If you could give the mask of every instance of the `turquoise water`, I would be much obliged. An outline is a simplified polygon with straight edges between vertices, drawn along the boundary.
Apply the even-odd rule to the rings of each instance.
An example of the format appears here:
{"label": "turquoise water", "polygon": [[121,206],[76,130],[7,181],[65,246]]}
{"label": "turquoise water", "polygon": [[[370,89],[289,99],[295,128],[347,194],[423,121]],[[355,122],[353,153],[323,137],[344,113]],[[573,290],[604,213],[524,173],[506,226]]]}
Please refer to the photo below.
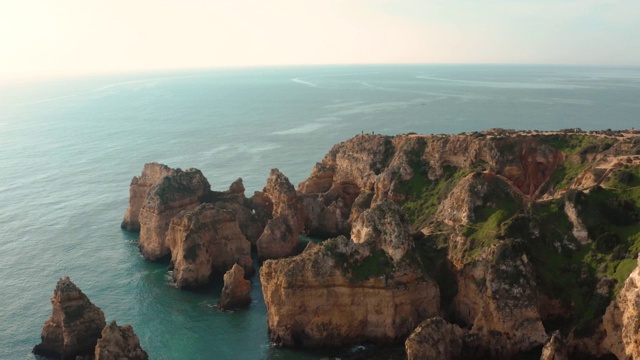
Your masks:
{"label": "turquoise water", "polygon": [[418,65],[414,66],[353,66],[274,68],[121,75],[20,84],[0,84],[0,324],[0,359],[29,359],[32,346],[39,342],[41,327],[50,314],[50,300],[57,278],[67,274],[112,319],[132,324],[152,359],[318,359],[331,354],[277,349],[270,346],[266,332],[266,313],[257,276],[253,280],[253,302],[249,310],[226,313],[215,310],[221,283],[202,293],[181,291],[171,287],[165,265],[145,262],[137,252],[136,235],[119,230],[119,225],[127,205],[129,183],[146,162],[159,161],[174,167],[202,169],[216,191],[226,189],[235,178],[242,177],[249,192],[263,187],[271,167],[280,169],[297,185],[333,145],[363,131],[387,134],[410,133],[453,133],[496,127],[523,129],[554,129],[574,127],[592,129],[640,127],[640,68],[525,66]]}

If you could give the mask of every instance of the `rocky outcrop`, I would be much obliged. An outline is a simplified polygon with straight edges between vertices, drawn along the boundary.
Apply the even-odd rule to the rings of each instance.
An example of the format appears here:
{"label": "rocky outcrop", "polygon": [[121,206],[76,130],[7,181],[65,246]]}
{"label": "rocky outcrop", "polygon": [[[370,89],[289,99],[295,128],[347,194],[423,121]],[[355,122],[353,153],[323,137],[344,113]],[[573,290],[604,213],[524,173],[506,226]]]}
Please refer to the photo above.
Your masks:
{"label": "rocky outcrop", "polygon": [[386,252],[396,262],[403,258],[407,252],[413,247],[413,240],[410,233],[408,223],[401,209],[394,203],[390,201],[385,201],[377,204],[370,209],[363,212],[355,221],[352,228],[351,237],[354,242],[359,243],[373,244]]}
{"label": "rocky outcrop", "polygon": [[547,336],[535,303],[536,293],[535,277],[526,255],[520,252],[518,246],[510,242],[505,242],[499,245],[486,249],[484,254],[457,271],[458,291],[454,298],[456,318],[470,327],[470,332],[479,338],[480,349],[490,355],[492,359],[509,359],[518,353],[530,350],[546,343]]}
{"label": "rocky outcrop", "polygon": [[408,360],[456,360],[460,359],[463,342],[464,331],[456,325],[448,323],[441,318],[437,317],[428,319],[421,323],[408,338],[405,343],[405,347]]}
{"label": "rocky outcrop", "polygon": [[131,325],[119,326],[113,321],[103,328],[101,336],[97,343],[95,350],[95,360],[120,360],[124,359],[131,360],[149,360],[148,354],[141,348],[138,338]]}
{"label": "rocky outcrop", "polygon": [[276,344],[290,346],[336,346],[364,342],[380,342],[385,343],[401,341],[423,320],[437,314],[439,306],[439,291],[434,281],[417,269],[413,268],[407,263],[395,267],[390,257],[381,250],[375,250],[368,244],[357,244],[343,237],[327,240],[321,245],[309,245],[301,255],[285,259],[265,261],[260,271],[263,292],[268,312],[268,327],[271,340]]}
{"label": "rocky outcrop", "polygon": [[177,287],[182,288],[194,288],[208,284],[212,272],[223,273],[230,269],[236,264],[240,265],[246,273],[253,274],[253,264],[251,256],[251,245],[242,232],[235,217],[235,212],[222,208],[216,204],[205,203],[192,210],[182,212],[173,218],[167,232],[167,244],[172,256],[171,263],[172,277]]}
{"label": "rocky outcrop", "polygon": [[54,291],[54,295],[51,299],[52,307],[51,317],[45,322],[41,338],[42,342],[33,348],[33,354],[63,359],[75,359],[75,357],[93,354],[97,342],[105,325],[105,319],[102,310],[91,303],[87,297],[67,276],[59,280]]}
{"label": "rocky outcrop", "polygon": [[552,335],[548,342],[544,345],[540,359],[541,360],[568,360],[567,351],[567,346],[560,332],[556,330]]}
{"label": "rocky outcrop", "polygon": [[297,193],[286,176],[276,169],[272,169],[265,188],[262,195],[266,198],[265,206],[272,207],[272,219],[268,221],[262,234],[257,241],[257,245],[258,257],[262,259],[269,259],[280,258],[292,255],[297,249],[299,242],[299,236],[302,229],[302,219],[299,214]]}
{"label": "rocky outcrop", "polygon": [[140,232],[139,247],[144,257],[149,260],[155,260],[169,254],[169,249],[166,242],[166,234],[172,219],[182,211],[196,208],[210,192],[210,185],[199,169],[188,169],[184,171],[176,170],[175,175],[165,176],[160,182],[149,189],[145,200],[139,212]]}
{"label": "rocky outcrop", "polygon": [[232,268],[224,274],[224,286],[218,304],[218,308],[225,310],[232,310],[236,308],[244,307],[248,306],[251,302],[250,292],[251,288],[251,283],[249,280],[245,280],[245,271],[235,263]]}
{"label": "rocky outcrop", "polygon": [[125,214],[121,227],[129,231],[140,231],[139,213],[144,203],[150,188],[160,183],[164,177],[175,175],[177,171],[165,165],[157,163],[146,163],[140,177],[134,177],[131,182],[130,188],[129,205]]}
{"label": "rocky outcrop", "polygon": [[598,333],[604,334],[604,338],[598,350],[598,355],[610,353],[614,354],[619,360],[627,360],[640,359],[640,258],[639,256],[637,266],[626,280],[624,286],[616,298],[608,307],[603,317],[603,321]]}

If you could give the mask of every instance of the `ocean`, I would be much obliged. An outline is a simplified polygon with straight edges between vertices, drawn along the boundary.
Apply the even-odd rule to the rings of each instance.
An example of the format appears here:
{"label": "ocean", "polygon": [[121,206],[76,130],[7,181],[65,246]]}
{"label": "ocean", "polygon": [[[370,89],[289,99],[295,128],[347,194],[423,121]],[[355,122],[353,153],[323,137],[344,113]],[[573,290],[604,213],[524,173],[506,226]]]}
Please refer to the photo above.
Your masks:
{"label": "ocean", "polygon": [[279,168],[295,185],[306,178],[313,167],[333,145],[363,132],[390,135],[410,132],[427,133],[455,133],[495,127],[548,130],[579,127],[585,130],[640,128],[640,68],[568,66],[480,65],[382,65],[370,66],[274,67],[112,75],[0,85],[0,359],[35,359],[29,352],[39,342],[41,330],[51,311],[50,301],[57,279],[67,274],[105,313],[107,319],[132,324],[151,359],[317,359],[348,354],[358,349],[304,351],[274,348],[267,337],[266,312],[258,276],[252,279],[253,302],[248,310],[222,313],[215,308],[221,288],[221,279],[203,292],[182,291],[172,287],[164,263],[148,263],[138,254],[137,235],[119,229],[126,208],[131,177],[140,174],[144,163],[156,161],[173,167],[201,169],[215,190],[225,190],[236,179],[242,176],[248,195],[263,188],[271,168]]}

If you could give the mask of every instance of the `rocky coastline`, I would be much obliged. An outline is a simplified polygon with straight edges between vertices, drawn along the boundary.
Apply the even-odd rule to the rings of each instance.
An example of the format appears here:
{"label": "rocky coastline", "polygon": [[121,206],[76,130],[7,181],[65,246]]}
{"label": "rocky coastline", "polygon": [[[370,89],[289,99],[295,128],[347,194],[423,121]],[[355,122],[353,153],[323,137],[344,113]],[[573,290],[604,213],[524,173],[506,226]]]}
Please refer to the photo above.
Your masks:
{"label": "rocky coastline", "polygon": [[[225,191],[215,192],[199,169],[179,170],[155,163],[146,164],[140,176],[131,181],[129,205],[121,228],[140,232],[139,247],[144,257],[153,261],[169,257],[174,285],[186,289],[207,286],[215,273],[225,274],[225,299],[233,299],[227,307],[221,298],[222,309],[248,305],[247,282],[255,272],[251,255],[253,248],[263,265],[258,269],[266,306],[269,336],[275,345],[298,347],[334,347],[364,343],[405,344],[408,359],[516,359],[524,357],[546,359],[640,359],[640,264],[640,135],[636,132],[583,132],[578,129],[541,133],[494,129],[483,132],[448,135],[359,135],[333,147],[296,189],[280,170],[272,169],[262,190],[247,198],[240,178]],[[301,233],[327,239],[299,251]]]}

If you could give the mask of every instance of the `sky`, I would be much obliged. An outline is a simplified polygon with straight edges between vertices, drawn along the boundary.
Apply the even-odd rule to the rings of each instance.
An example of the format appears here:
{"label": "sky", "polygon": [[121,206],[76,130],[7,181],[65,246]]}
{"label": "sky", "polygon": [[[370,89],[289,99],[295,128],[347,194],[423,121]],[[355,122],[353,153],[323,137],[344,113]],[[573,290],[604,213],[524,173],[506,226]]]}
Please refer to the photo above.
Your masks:
{"label": "sky", "polygon": [[0,80],[122,72],[250,66],[334,64],[443,63],[491,63],[640,65],[640,1],[635,0],[252,0],[0,0]]}

